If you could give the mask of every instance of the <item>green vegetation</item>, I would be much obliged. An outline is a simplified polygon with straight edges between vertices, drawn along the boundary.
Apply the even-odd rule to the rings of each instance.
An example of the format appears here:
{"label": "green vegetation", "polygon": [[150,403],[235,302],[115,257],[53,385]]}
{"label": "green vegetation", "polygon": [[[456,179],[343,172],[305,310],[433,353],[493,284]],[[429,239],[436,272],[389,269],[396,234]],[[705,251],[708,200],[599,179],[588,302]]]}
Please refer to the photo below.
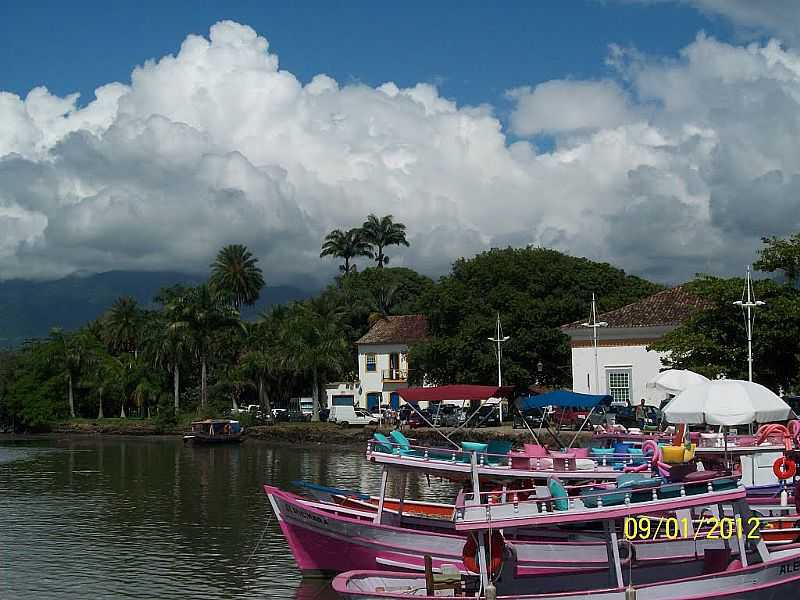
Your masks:
{"label": "green vegetation", "polygon": [[394,244],[406,244],[404,227],[389,216],[370,218],[378,231],[363,235],[377,264],[358,273],[347,259],[363,255],[361,250],[333,250],[338,234],[328,235],[322,252],[346,259],[340,275],[315,298],[272,307],[251,320],[242,319],[240,310],[257,301],[265,281],[257,260],[243,245],[223,247],[211,267],[208,282],[167,286],[156,295],[154,310],[145,309],[130,297],[119,298],[99,318],[74,331],[53,330],[47,337],[32,340],[16,351],[0,354],[0,421],[20,429],[43,429],[72,417],[108,422],[110,417],[142,420],[157,431],[173,431],[192,418],[219,415],[242,404],[258,404],[266,409],[293,396],[313,395],[315,419],[324,400],[325,383],[357,377],[356,342],[374,323],[390,315],[424,313],[430,318],[431,337],[410,350],[411,370],[418,381],[424,372],[435,382],[494,383],[496,363],[489,338],[498,311],[511,338],[504,350],[505,381],[523,386],[537,382],[563,384],[569,380],[569,350],[559,325],[586,317],[592,292],[598,292],[601,309],[609,310],[651,294],[661,288],[610,266],[540,248],[494,250],[456,261],[450,274],[436,282],[407,268],[388,268],[384,248]]}
{"label": "green vegetation", "polygon": [[454,263],[451,274],[443,278],[419,300],[430,320],[431,340],[412,347],[410,359],[413,378],[419,383],[423,373],[429,381],[442,384],[452,382],[483,384],[496,382],[497,364],[493,345],[486,340],[494,333],[496,317],[499,312],[509,341],[503,345],[503,382],[521,385],[535,384],[570,385],[570,352],[567,339],[557,327],[587,317],[592,293],[597,291],[600,310],[611,310],[659,291],[661,287],[606,264],[569,256],[553,250],[530,247],[521,249],[508,248],[491,250],[468,260],[460,259]]}
{"label": "green vegetation", "polygon": [[349,262],[356,257],[367,257],[376,261],[376,266],[381,269],[388,264],[390,259],[384,252],[385,248],[395,245],[409,246],[406,236],[406,225],[394,222],[393,215],[386,215],[380,218],[371,213],[360,228],[354,228],[344,232],[339,229],[332,230],[325,238],[321,248],[320,257],[330,256],[344,259],[345,263],[339,266],[339,270],[346,275],[357,271],[356,265]]}
{"label": "green vegetation", "polygon": [[358,228],[353,228],[346,232],[336,229],[330,232],[326,237],[321,248],[320,257],[330,256],[344,259],[344,264],[339,266],[339,270],[344,274],[348,274],[357,270],[356,264],[351,264],[351,260],[357,257],[367,257],[372,258],[372,254],[370,245],[364,238],[362,230]]}
{"label": "green vegetation", "polygon": [[[732,305],[734,301],[741,299],[744,279],[724,279],[706,276],[689,283],[689,289],[709,302],[709,308],[699,312],[682,325],[665,336],[652,349],[670,351],[669,364],[675,368],[690,369],[712,378],[723,375],[729,378],[747,379],[748,373],[745,323],[741,310]],[[776,390],[780,388],[786,391],[796,390],[799,384],[800,362],[800,294],[796,289],[767,280],[754,282],[754,291],[758,299],[766,301],[766,306],[758,310],[755,322],[753,343],[754,365],[754,380]]]}

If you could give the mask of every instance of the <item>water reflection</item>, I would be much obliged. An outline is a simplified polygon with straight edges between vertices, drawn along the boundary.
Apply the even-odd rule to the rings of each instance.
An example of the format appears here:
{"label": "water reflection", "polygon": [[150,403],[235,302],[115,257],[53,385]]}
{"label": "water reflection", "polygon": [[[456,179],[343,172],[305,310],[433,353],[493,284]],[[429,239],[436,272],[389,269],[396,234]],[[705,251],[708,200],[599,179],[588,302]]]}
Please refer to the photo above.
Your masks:
{"label": "water reflection", "polygon": [[[240,446],[184,446],[180,440],[152,438],[98,438],[78,437],[14,442],[0,441],[0,515],[4,516],[0,536],[0,597],[61,598],[91,599],[108,597],[145,598],[209,597],[326,600],[336,597],[327,582],[302,582],[261,487],[264,482],[286,487],[291,480],[300,479],[377,493],[380,471],[366,462],[361,451],[319,448],[274,447],[251,440]],[[433,498],[453,497],[451,485],[433,482],[430,488],[424,478],[408,478],[408,495],[424,493]],[[395,482],[389,493],[400,493]]]}

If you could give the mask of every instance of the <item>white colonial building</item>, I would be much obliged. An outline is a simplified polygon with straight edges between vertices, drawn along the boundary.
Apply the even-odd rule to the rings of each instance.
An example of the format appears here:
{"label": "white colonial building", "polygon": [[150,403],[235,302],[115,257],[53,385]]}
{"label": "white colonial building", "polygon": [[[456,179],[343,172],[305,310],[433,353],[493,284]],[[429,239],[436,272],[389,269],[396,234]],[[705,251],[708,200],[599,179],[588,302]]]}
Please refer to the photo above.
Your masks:
{"label": "white colonial building", "polygon": [[388,316],[376,322],[364,336],[357,340],[359,383],[353,394],[356,404],[371,410],[387,404],[397,409],[400,404],[399,389],[406,387],[409,373],[407,356],[410,345],[425,338],[427,334],[427,318],[423,315],[404,315],[400,316]]}
{"label": "white colonial building", "polygon": [[606,326],[598,328],[598,383],[595,382],[595,359],[591,328],[583,326],[586,320],[576,322],[560,327],[570,338],[572,361],[573,391],[581,393],[606,394],[611,395],[615,401],[625,401],[636,405],[643,397],[649,404],[658,405],[665,395],[654,394],[645,387],[647,382],[664,369],[664,353],[648,350],[648,346],[660,339],[703,306],[703,300],[689,293],[683,286],[677,286],[615,310],[599,314],[597,322],[605,322]]}

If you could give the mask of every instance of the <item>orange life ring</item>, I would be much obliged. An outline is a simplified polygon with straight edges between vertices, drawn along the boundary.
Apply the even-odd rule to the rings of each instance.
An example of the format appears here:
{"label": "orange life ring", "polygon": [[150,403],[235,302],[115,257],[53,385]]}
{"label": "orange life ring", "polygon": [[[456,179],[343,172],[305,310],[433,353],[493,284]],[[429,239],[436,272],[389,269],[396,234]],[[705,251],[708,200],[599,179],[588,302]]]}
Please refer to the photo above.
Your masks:
{"label": "orange life ring", "polygon": [[[484,544],[489,547],[491,560],[488,565],[489,574],[493,577],[499,573],[503,563],[503,555],[505,547],[505,541],[501,533],[497,530],[494,530],[489,541],[488,533],[484,534]],[[465,544],[462,553],[462,559],[466,568],[473,573],[480,573],[480,569],[478,555],[478,545],[476,535],[470,533]]]}
{"label": "orange life ring", "polygon": [[777,478],[783,480],[791,479],[795,476],[797,468],[794,461],[784,456],[778,458],[773,465],[773,471]]}

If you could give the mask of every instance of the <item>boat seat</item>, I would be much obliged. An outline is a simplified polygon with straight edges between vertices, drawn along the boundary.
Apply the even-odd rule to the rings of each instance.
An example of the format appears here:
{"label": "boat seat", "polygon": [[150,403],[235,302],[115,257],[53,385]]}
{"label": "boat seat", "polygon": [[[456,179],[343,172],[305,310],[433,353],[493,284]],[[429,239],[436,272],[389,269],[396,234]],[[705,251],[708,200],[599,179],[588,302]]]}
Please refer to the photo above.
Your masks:
{"label": "boat seat", "polygon": [[524,443],[523,446],[525,454],[530,458],[543,458],[548,456],[548,450],[544,447],[540,445],[536,444]]}
{"label": "boat seat", "polygon": [[705,548],[703,556],[703,575],[718,573],[725,571],[729,565],[731,557],[731,548]]}
{"label": "boat seat", "polygon": [[730,563],[726,569],[726,571],[734,571],[743,568],[743,564],[742,563],[739,559],[735,559]]}
{"label": "boat seat", "polygon": [[394,450],[392,443],[386,436],[379,432],[373,432],[373,438],[377,443],[372,447],[380,452],[392,454]]}
{"label": "boat seat", "polygon": [[392,430],[390,435],[398,447],[396,453],[406,456],[412,456],[417,454],[411,447],[410,442],[403,433],[398,430]]}
{"label": "boat seat", "polygon": [[569,504],[568,493],[561,481],[556,478],[551,476],[548,480],[548,488],[552,499],[553,507],[559,511],[565,511],[569,509]]}
{"label": "boat seat", "polygon": [[493,465],[504,465],[508,464],[508,456],[513,446],[513,442],[502,440],[491,440],[488,444],[486,450],[486,462]]}
{"label": "boat seat", "polygon": [[580,493],[581,500],[586,508],[598,508],[600,497],[604,506],[617,506],[625,503],[626,491],[615,492],[606,488],[596,487],[582,489]]}

